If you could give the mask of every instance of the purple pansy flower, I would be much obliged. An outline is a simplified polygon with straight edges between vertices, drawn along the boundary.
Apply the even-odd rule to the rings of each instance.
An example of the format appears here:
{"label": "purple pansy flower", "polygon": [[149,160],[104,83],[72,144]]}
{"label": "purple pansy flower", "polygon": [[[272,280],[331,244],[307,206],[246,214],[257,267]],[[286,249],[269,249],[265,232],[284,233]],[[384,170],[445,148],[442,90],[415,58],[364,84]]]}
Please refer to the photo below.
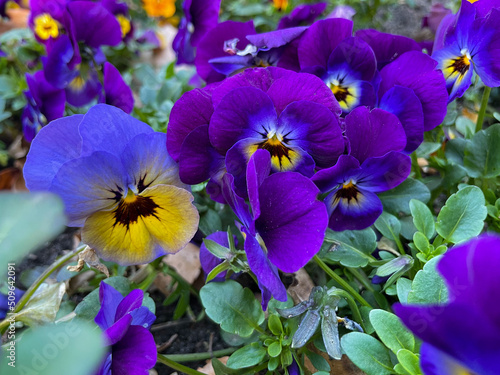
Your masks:
{"label": "purple pansy flower", "polygon": [[195,48],[206,33],[217,25],[218,21],[221,0],[206,1],[204,0],[184,0],[183,5],[184,16],[179,24],[178,32],[173,41],[172,46],[177,55],[177,64],[193,64],[195,59]]}
{"label": "purple pansy flower", "polygon": [[441,69],[446,79],[446,84],[449,94],[449,101],[462,96],[471,84],[474,70],[486,86],[495,87],[500,86],[500,29],[497,24],[500,17],[500,5],[496,2],[496,8],[491,9],[492,3],[486,4],[490,6],[489,11],[486,15],[486,7],[477,8],[467,0],[463,0],[458,14],[454,17],[453,22],[442,22],[438,30],[432,56],[438,63],[438,69]]}
{"label": "purple pansy flower", "polygon": [[402,127],[396,116],[379,109],[375,109],[370,112],[367,107],[358,107],[346,116],[346,134],[349,140],[350,150],[349,155],[342,155],[335,166],[319,171],[311,178],[323,193],[329,193],[325,200],[329,215],[329,227],[334,230],[358,230],[366,228],[373,224],[383,211],[382,204],[376,194],[393,188],[401,183],[408,177],[411,167],[411,161],[409,157],[399,152],[405,147],[406,138]]}
{"label": "purple pansy flower", "polygon": [[22,115],[23,133],[26,140],[31,142],[39,130],[49,122],[63,116],[64,112],[66,99],[64,90],[58,89],[54,87],[46,81],[43,71],[39,71],[32,75],[26,74],[26,79],[28,86],[28,90],[24,93],[27,100],[27,104],[23,111]]}
{"label": "purple pansy flower", "polygon": [[278,24],[277,29],[281,29],[294,27],[308,25],[315,21],[324,11],[328,5],[324,2],[320,2],[315,4],[303,4],[298,6],[291,11],[290,14],[285,16],[281,18]]}
{"label": "purple pansy flower", "polygon": [[[301,170],[306,174],[311,175],[315,166],[322,167],[333,165],[344,149],[344,142],[338,120],[340,109],[332,93],[320,79],[309,74],[297,73],[276,68],[250,69],[226,80],[218,86],[211,86],[186,93],[173,107],[167,133],[167,148],[174,159],[179,161],[181,180],[190,184],[199,183],[211,178],[208,187],[213,194],[212,198],[221,201],[220,189],[217,189],[226,169],[235,175],[240,194],[246,195],[244,170],[251,155],[258,148],[273,148],[273,170]],[[262,136],[261,121],[267,121],[268,132]],[[259,101],[260,105],[251,105],[254,99]],[[248,93],[255,96],[250,99]]]}
{"label": "purple pansy flower", "polygon": [[360,38],[352,37],[352,22],[345,19],[336,18],[319,21],[309,28],[301,39],[298,49],[298,57],[300,65],[302,71],[310,72],[321,78],[332,91],[345,114],[360,105],[373,106],[376,102],[375,90],[371,82],[375,76],[377,65],[374,53],[369,45]]}
{"label": "purple pansy flower", "polygon": [[384,67],[380,72],[381,81],[378,92],[378,96],[380,101],[379,105],[390,112],[394,112],[399,111],[395,108],[393,109],[392,104],[383,104],[388,97],[384,98],[385,95],[391,95],[390,90],[397,86],[405,87],[412,90],[420,102],[422,107],[424,120],[423,125],[423,130],[426,131],[430,130],[441,124],[446,114],[448,98],[444,78],[441,72],[436,69],[437,63],[429,56],[417,51],[411,51],[405,53],[389,64]]}
{"label": "purple pansy flower", "polygon": [[131,113],[134,107],[134,101],[133,94],[130,87],[125,83],[119,71],[110,62],[105,62],[103,68],[103,95],[100,99],[101,103],[109,104],[121,109],[127,113]]}
{"label": "purple pansy flower", "polygon": [[358,30],[355,35],[363,40],[370,45],[375,54],[377,62],[377,68],[380,70],[386,65],[398,58],[402,54],[409,51],[421,51],[419,44],[412,39],[403,36],[386,33],[371,29],[366,29],[364,30]]}
{"label": "purple pansy flower", "polygon": [[449,300],[445,305],[417,306],[396,304],[393,309],[409,329],[424,341],[420,354],[421,368],[426,375],[465,374],[495,375],[500,373],[500,364],[498,360],[500,353],[500,307],[496,302],[500,296],[497,273],[500,266],[500,238],[495,235],[484,235],[449,250],[438,263],[437,268],[448,286]]}
{"label": "purple pansy flower", "polygon": [[96,251],[105,260],[113,261],[123,265],[142,264],[147,263],[165,254],[177,252],[191,240],[198,227],[198,212],[191,202],[193,198],[179,178],[177,165],[168,154],[165,147],[165,134],[155,132],[147,125],[126,114],[116,107],[100,104],[91,108],[85,116],[76,115],[55,120],[41,130],[32,143],[24,169],[25,185],[32,191],[50,191],[59,195],[64,202],[70,226],[82,227],[82,240]]}
{"label": "purple pansy flower", "polygon": [[157,317],[146,306],[142,306],[144,292],[139,289],[134,289],[125,297],[111,286],[101,281],[99,292],[101,307],[95,319],[96,324],[103,330],[106,342],[111,351],[95,375],[127,374],[132,375],[147,375],[149,369],[153,368],[157,359],[157,349],[153,336],[149,330]]}
{"label": "purple pansy flower", "polygon": [[240,229],[245,238],[244,247],[250,268],[257,277],[262,294],[262,305],[265,310],[271,296],[280,301],[287,301],[286,290],[278,275],[278,269],[287,272],[295,272],[306,264],[320,249],[328,221],[325,207],[317,198],[319,190],[309,179],[295,172],[285,172],[269,175],[271,168],[271,156],[267,150],[258,150],[251,157],[246,171],[247,191],[250,208],[235,191],[234,176],[228,173],[224,176],[222,189],[225,199],[241,222]]}

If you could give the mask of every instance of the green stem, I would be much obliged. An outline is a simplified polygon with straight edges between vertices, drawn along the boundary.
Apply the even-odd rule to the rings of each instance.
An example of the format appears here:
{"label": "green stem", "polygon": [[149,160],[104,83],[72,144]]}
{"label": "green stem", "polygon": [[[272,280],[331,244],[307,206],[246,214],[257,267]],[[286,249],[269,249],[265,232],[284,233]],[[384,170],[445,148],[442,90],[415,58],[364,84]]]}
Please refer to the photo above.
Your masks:
{"label": "green stem", "polygon": [[412,166],[415,172],[416,178],[418,179],[422,179],[422,176],[420,168],[418,162],[418,158],[416,152],[413,152],[411,155]]}
{"label": "green stem", "polygon": [[223,349],[217,351],[209,352],[196,353],[184,354],[180,354],[166,355],[158,354],[158,361],[161,358],[166,358],[174,362],[188,362],[199,361],[208,359],[212,358],[216,358],[224,356],[229,355],[236,351],[238,348],[233,347],[229,348]]}
{"label": "green stem", "polygon": [[[76,255],[83,251],[87,246],[83,245],[78,248],[74,251],[62,257],[57,260],[48,268],[44,272],[29,288],[23,296],[16,305],[12,313],[14,314],[19,312],[29,301],[30,299],[43,282],[55,271],[67,262]],[[6,319],[0,323],[0,333],[9,325],[9,321]]]}
{"label": "green stem", "polygon": [[315,255],[313,259],[326,273],[344,289],[348,292],[360,303],[365,306],[372,308],[372,306],[353,288],[344,280],[338,275],[326,264],[316,255]]}
{"label": "green stem", "polygon": [[189,375],[204,375],[204,374],[200,372],[180,364],[174,361],[163,355],[159,354],[158,353],[157,362],[158,362],[162,363],[169,367],[173,369]]}
{"label": "green stem", "polygon": [[358,270],[358,269],[347,267],[348,271],[369,291],[375,293],[375,291],[371,283],[364,273],[364,272]]}
{"label": "green stem", "polygon": [[481,103],[481,106],[478,115],[475,131],[476,133],[480,131],[482,129],[485,115],[488,102],[491,91],[491,87],[487,86],[485,86]]}

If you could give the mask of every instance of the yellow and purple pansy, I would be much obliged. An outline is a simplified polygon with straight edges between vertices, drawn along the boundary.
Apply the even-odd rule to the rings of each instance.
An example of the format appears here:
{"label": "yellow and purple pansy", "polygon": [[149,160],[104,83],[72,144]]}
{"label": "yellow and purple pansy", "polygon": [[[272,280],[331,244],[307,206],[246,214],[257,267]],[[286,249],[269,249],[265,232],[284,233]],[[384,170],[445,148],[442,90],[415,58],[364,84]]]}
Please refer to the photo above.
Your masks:
{"label": "yellow and purple pansy", "polygon": [[82,227],[82,240],[96,251],[101,258],[124,265],[147,263],[165,254],[177,252],[189,242],[196,232],[199,218],[196,208],[192,204],[193,197],[179,178],[177,163],[167,154],[165,134],[155,132],[147,125],[126,114],[118,108],[101,104],[91,108],[85,116],[77,115],[56,120],[44,127],[33,141],[24,170],[27,187],[32,191],[45,190],[58,194],[65,203],[69,226]]}

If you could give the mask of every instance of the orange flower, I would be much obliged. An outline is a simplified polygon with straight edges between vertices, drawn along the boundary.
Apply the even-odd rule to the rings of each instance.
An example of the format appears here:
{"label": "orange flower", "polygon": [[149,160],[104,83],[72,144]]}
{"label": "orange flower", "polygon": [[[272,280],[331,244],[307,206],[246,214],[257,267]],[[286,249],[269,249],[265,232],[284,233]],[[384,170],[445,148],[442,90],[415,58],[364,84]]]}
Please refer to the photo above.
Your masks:
{"label": "orange flower", "polygon": [[148,16],[153,17],[163,17],[168,18],[174,15],[176,10],[175,5],[175,0],[143,0],[143,6]]}

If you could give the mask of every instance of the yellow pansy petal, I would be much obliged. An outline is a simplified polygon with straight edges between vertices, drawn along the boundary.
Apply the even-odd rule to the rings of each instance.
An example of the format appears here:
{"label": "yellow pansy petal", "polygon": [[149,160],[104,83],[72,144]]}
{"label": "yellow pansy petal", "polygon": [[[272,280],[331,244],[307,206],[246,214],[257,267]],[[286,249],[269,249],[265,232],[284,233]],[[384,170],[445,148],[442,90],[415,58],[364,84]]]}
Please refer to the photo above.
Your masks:
{"label": "yellow pansy petal", "polygon": [[82,239],[100,255],[102,259],[112,261],[122,265],[141,264],[147,263],[167,253],[175,253],[184,247],[192,238],[196,232],[198,226],[199,216],[197,210],[192,204],[193,196],[186,190],[169,185],[156,185],[145,190],[139,195],[128,194],[113,211],[103,211],[92,214],[85,223],[82,235]]}

